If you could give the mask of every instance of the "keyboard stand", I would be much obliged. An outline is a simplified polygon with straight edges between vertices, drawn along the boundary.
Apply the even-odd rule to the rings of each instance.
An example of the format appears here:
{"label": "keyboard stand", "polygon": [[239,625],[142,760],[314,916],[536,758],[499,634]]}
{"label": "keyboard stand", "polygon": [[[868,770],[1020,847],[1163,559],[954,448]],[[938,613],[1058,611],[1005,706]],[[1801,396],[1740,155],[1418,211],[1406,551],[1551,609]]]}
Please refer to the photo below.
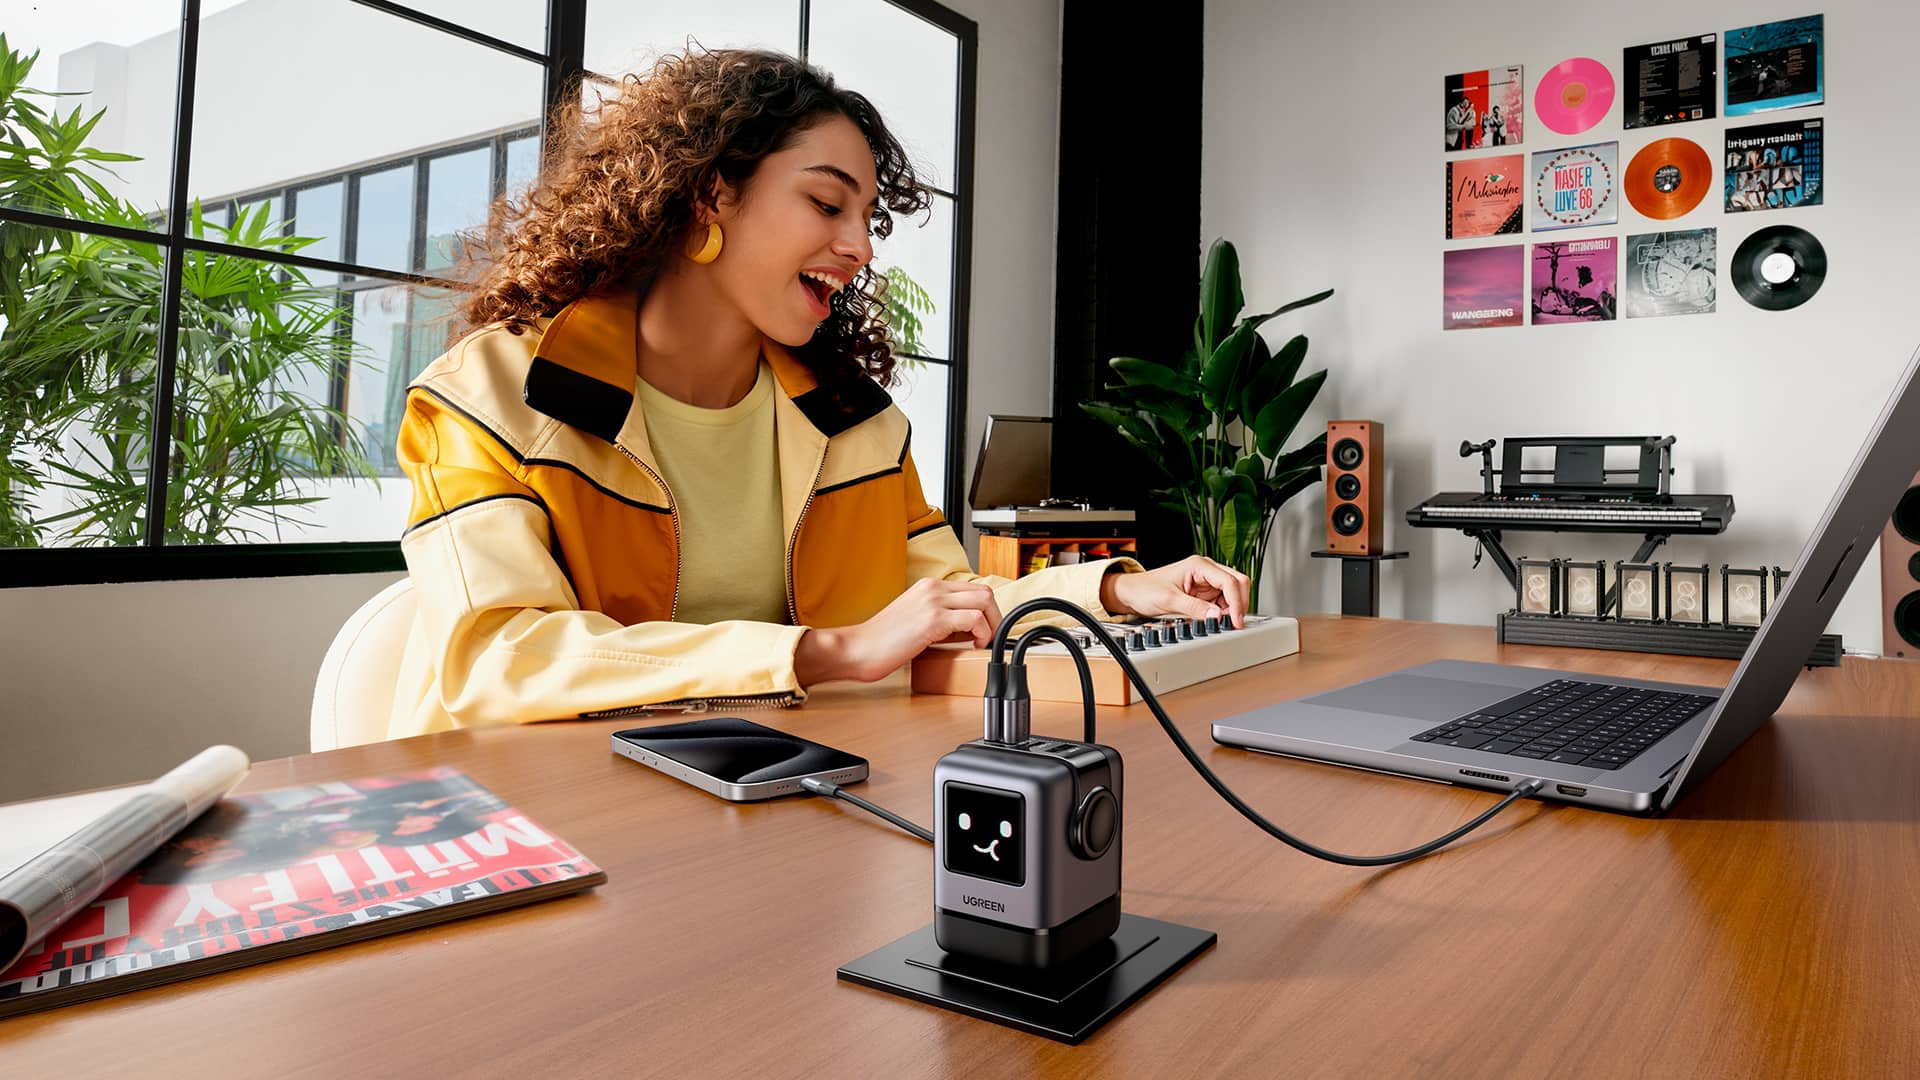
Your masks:
{"label": "keyboard stand", "polygon": [[[1478,544],[1492,559],[1495,565],[1516,591],[1519,587],[1519,575],[1516,561],[1503,547],[1500,529],[1465,528],[1460,531]],[[1650,531],[1645,533],[1642,543],[1629,561],[1635,563],[1645,563],[1654,552],[1670,538],[1671,533]],[[1615,585],[1609,585],[1600,610],[1610,611],[1615,602]],[[1479,554],[1477,550],[1474,565],[1478,566]]]}

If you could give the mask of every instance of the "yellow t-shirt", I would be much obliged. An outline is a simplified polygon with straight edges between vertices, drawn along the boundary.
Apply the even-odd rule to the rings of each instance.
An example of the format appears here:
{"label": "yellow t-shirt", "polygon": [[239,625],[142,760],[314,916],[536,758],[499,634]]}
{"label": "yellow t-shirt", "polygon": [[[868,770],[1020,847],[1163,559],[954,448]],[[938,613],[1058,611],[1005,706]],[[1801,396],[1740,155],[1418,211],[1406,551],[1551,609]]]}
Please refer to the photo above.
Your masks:
{"label": "yellow t-shirt", "polygon": [[754,386],[740,402],[723,409],[706,409],[677,400],[641,380],[636,380],[653,454],[673,497],[680,528],[680,578],[676,621],[701,624],[730,620],[788,623],[780,480],[775,436],[774,379],[763,361]]}

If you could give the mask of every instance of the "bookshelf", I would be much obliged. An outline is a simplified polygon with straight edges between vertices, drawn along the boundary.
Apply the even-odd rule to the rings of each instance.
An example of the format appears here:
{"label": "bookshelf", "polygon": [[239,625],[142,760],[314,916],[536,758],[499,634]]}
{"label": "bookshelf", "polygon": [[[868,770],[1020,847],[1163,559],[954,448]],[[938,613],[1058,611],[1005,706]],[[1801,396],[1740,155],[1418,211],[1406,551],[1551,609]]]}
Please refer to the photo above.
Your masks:
{"label": "bookshelf", "polygon": [[1013,578],[1050,566],[1067,565],[1119,556],[1136,556],[1136,539],[1129,537],[1081,537],[1025,536],[982,534],[980,538],[980,572],[985,575]]}

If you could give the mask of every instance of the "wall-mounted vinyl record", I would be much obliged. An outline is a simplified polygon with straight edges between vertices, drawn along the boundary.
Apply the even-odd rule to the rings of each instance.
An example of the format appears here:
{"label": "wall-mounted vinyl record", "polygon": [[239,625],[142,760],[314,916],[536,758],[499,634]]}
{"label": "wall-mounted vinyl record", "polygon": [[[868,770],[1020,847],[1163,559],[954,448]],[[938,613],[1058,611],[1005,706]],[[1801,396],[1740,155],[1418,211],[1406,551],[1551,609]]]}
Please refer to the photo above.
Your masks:
{"label": "wall-mounted vinyl record", "polygon": [[1742,297],[1754,306],[1767,310],[1785,310],[1804,304],[1819,290],[1825,277],[1827,261],[1823,246],[1810,232],[1792,225],[1776,225],[1759,230],[1743,240],[1734,253],[1730,269],[1731,278]]}
{"label": "wall-mounted vinyl record", "polygon": [[1642,214],[1650,218],[1668,220],[1680,217],[1694,209],[1712,187],[1713,167],[1707,152],[1692,140],[1677,137],[1656,140],[1636,153],[1627,168],[1622,186],[1630,203]]}

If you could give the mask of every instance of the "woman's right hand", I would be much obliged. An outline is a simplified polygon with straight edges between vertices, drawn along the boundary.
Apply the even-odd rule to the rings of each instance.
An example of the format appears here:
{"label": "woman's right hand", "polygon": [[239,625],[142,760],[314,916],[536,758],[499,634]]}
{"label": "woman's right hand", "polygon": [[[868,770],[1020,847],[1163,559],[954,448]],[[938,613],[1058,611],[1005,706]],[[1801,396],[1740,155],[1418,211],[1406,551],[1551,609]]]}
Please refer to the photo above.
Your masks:
{"label": "woman's right hand", "polygon": [[877,681],[898,669],[931,644],[970,639],[975,647],[987,647],[1002,618],[989,585],[927,578],[915,581],[908,589],[864,623],[846,627],[809,629],[800,639],[794,658],[795,674],[802,687],[833,680]]}

